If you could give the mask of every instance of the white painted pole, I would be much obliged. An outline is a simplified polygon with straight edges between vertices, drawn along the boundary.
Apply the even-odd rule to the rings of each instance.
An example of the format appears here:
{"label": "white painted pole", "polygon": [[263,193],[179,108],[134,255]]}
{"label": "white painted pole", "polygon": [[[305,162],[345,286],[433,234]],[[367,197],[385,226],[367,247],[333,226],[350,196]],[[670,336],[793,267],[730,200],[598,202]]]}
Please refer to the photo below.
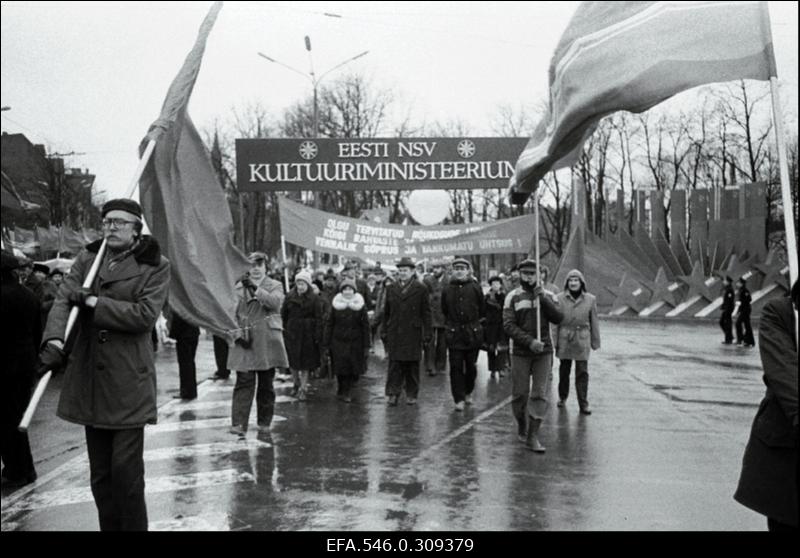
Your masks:
{"label": "white painted pole", "polygon": [[284,235],[281,235],[281,244],[283,260],[284,267],[284,271],[285,287],[287,293],[290,287],[289,286],[289,274],[287,262],[286,244]]}
{"label": "white painted pole", "polygon": [[[52,371],[48,371],[39,381],[18,427],[20,432],[27,432],[34,413],[52,375]],[[150,140],[141,158],[128,192],[128,198],[132,197],[155,146],[155,140]],[[106,250],[108,240],[104,239],[85,279],[82,286],[86,288],[90,288],[95,279]],[[64,343],[66,344],[77,320],[79,311],[79,306],[72,306],[68,318],[64,336]]]}

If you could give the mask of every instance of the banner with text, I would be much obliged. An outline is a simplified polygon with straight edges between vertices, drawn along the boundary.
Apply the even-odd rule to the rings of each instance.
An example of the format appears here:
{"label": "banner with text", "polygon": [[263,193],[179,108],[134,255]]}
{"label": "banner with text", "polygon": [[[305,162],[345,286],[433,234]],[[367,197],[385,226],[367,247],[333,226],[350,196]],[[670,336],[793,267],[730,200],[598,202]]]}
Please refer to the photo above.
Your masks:
{"label": "banner with text", "polygon": [[237,184],[242,191],[353,190],[444,189],[507,188],[517,160],[528,142],[527,138],[391,138],[351,139],[236,139]]}
{"label": "banner with text", "polygon": [[279,202],[281,233],[287,242],[309,249],[342,256],[389,262],[406,255],[417,260],[477,254],[517,253],[524,254],[530,251],[535,223],[533,214],[493,222],[434,226],[409,226],[386,224],[378,225],[369,221],[344,217],[308,207],[281,196]]}

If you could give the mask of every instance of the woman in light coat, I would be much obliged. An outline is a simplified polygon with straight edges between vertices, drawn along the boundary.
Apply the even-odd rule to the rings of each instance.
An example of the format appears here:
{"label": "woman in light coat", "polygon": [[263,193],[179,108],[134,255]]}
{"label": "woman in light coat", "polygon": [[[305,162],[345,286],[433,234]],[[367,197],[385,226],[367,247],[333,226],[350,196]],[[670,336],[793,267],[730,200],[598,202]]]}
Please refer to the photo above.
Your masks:
{"label": "woman in light coat", "polygon": [[[231,432],[243,437],[247,429],[254,393],[256,397],[258,427],[269,431],[274,409],[275,395],[273,387],[275,368],[287,368],[289,364],[283,340],[283,329],[280,311],[284,296],[282,284],[268,277],[266,273],[266,255],[261,252],[254,252],[249,257],[252,267],[236,286],[238,298],[236,317],[241,329],[240,333],[229,353],[228,367],[237,371],[237,377],[233,395]],[[256,392],[256,377],[258,384]]]}
{"label": "woman in light coat", "polygon": [[575,360],[575,385],[581,414],[590,415],[588,399],[588,359],[591,350],[599,350],[600,343],[599,323],[595,296],[587,292],[584,276],[579,270],[575,269],[568,273],[564,291],[558,297],[564,316],[563,321],[555,328],[556,348],[556,356],[560,359],[558,392],[559,396],[558,407],[564,407],[569,391],[569,379],[572,361]]}

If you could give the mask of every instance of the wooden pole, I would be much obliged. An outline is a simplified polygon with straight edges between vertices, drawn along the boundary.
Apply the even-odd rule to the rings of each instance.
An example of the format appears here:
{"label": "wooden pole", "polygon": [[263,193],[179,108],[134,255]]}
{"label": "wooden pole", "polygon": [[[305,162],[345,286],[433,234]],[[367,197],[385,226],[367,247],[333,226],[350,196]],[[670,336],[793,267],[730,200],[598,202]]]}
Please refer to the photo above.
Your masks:
{"label": "wooden pole", "polygon": [[[540,268],[540,225],[539,202],[540,188],[538,188],[534,194],[534,199],[535,229],[534,233],[535,239],[535,255],[537,274],[537,284],[542,286]],[[541,294],[539,298],[536,302],[537,308],[536,320],[537,324],[537,330],[536,335],[537,341],[541,342]]]}
{"label": "wooden pole", "polygon": [[[34,413],[52,375],[52,371],[48,371],[39,381],[18,427],[20,432],[27,432]],[[152,154],[155,144],[155,140],[150,140],[141,158],[128,191],[128,198],[132,198],[142,174]],[[87,289],[92,286],[106,251],[107,241],[105,237],[96,256],[82,286]],[[64,343],[66,344],[77,320],[79,312],[79,306],[73,306],[69,314],[64,336]]]}
{"label": "wooden pole", "polygon": [[289,284],[289,272],[287,263],[287,259],[286,244],[284,235],[281,235],[281,244],[283,260],[284,271],[285,287],[287,293],[290,289]]}

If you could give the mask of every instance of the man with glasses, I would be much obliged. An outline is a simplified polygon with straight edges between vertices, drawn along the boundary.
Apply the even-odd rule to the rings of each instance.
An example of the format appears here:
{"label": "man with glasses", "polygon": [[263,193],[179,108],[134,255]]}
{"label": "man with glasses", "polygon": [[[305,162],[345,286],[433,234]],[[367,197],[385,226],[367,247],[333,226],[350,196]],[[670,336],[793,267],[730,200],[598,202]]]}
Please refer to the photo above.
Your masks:
{"label": "man with glasses", "polygon": [[531,451],[542,453],[546,450],[538,438],[538,433],[547,409],[553,354],[553,347],[550,335],[550,324],[559,324],[564,319],[560,305],[553,293],[544,290],[539,281],[537,262],[528,258],[518,265],[520,286],[509,293],[505,299],[503,311],[503,324],[505,332],[512,340],[512,411],[518,426],[518,438]]}
{"label": "man with glasses", "polygon": [[[103,241],[92,242],[78,255],[53,304],[43,336],[39,375],[58,368],[66,362],[66,351],[72,355],[67,365],[57,413],[62,419],[85,426],[92,492],[97,506],[101,531],[147,530],[148,524],[144,492],[144,425],[157,423],[156,378],[151,332],[167,298],[170,276],[170,263],[161,254],[157,241],[149,235],[142,235],[142,210],[138,203],[129,199],[114,199],[102,207],[103,231],[107,247],[94,282],[86,289],[82,285]],[[71,306],[79,306],[80,313],[70,339],[63,339]]]}

